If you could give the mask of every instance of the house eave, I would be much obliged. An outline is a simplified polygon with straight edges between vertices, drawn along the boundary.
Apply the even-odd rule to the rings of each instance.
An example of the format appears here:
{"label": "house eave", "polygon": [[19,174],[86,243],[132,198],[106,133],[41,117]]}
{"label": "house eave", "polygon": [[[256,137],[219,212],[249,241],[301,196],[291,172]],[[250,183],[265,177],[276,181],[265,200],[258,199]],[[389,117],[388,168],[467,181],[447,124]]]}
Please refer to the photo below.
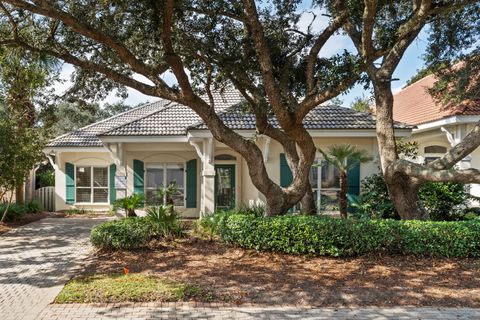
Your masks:
{"label": "house eave", "polygon": [[417,128],[413,130],[413,133],[419,133],[430,130],[440,128],[444,126],[460,124],[477,123],[480,119],[480,115],[459,115],[455,116],[452,116],[438,120],[428,122],[417,125]]}

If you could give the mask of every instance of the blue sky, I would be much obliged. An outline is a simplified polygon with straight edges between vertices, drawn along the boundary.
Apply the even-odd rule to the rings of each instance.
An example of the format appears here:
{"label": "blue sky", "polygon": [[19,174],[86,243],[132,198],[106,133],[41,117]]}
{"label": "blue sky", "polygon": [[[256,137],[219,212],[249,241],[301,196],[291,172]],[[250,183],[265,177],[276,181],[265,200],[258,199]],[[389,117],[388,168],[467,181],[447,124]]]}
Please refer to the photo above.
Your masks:
{"label": "blue sky", "polygon": [[[422,57],[426,46],[427,36],[423,31],[410,47],[409,47],[394,74],[394,78],[398,78],[397,81],[392,82],[392,88],[395,93],[404,86],[407,80],[417,73],[424,65]],[[311,22],[313,29],[321,31],[327,25],[328,19],[321,15],[321,11],[316,8],[310,8],[308,4],[311,1],[306,1],[301,9],[307,10],[303,13],[299,23],[300,28],[306,28]],[[321,56],[327,57],[337,53],[341,52],[345,49],[355,51],[353,45],[348,37],[341,35],[337,35],[328,41],[320,53]],[[345,107],[349,107],[352,101],[357,97],[369,97],[371,94],[369,90],[364,90],[363,86],[357,85],[347,93],[340,96],[339,97]],[[157,98],[144,95],[138,91],[128,88],[128,97],[124,102],[131,105],[157,100]],[[64,65],[62,72],[62,78],[67,81],[56,86],[57,94],[62,92],[71,85],[69,81],[74,68],[70,65]],[[112,93],[102,102],[107,103],[112,103],[123,100]],[[317,17],[313,23],[312,23],[313,12]],[[168,82],[168,75],[165,80]]]}

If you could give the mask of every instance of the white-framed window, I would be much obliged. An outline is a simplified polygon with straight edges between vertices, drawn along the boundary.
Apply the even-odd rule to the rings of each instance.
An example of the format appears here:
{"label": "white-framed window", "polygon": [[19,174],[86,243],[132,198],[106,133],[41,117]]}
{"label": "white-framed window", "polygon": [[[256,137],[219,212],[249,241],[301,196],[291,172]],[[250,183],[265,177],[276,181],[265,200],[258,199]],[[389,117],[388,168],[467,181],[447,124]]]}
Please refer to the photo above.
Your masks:
{"label": "white-framed window", "polygon": [[182,163],[151,163],[146,165],[146,188],[145,192],[146,198],[146,203],[149,205],[160,205],[166,203],[166,196],[160,197],[157,190],[162,187],[168,186],[173,183],[175,183],[177,187],[177,191],[172,196],[173,202],[175,206],[184,207],[185,205],[185,165]]}
{"label": "white-framed window", "polygon": [[446,147],[438,145],[432,145],[424,147],[424,161],[426,164],[435,161],[435,160],[441,158],[448,151]]}
{"label": "white-framed window", "polygon": [[340,190],[340,175],[338,169],[332,165],[322,160],[319,160],[315,162],[322,165],[312,167],[310,171],[310,181],[317,206],[319,211],[334,211],[338,210],[338,194]]}
{"label": "white-framed window", "polygon": [[107,166],[75,166],[75,203],[104,204],[109,204],[109,174]]}

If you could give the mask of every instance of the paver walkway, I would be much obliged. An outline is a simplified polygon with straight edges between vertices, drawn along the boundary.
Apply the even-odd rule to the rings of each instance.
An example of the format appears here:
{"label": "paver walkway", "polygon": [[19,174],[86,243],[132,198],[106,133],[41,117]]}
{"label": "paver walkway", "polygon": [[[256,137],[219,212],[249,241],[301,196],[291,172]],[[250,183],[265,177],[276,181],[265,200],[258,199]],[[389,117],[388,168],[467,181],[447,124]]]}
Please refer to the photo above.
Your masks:
{"label": "paver walkway", "polygon": [[37,319],[40,312],[51,303],[89,250],[89,236],[91,228],[96,224],[103,222],[103,219],[56,218],[47,218],[24,226],[0,236],[0,320],[16,320]]}
{"label": "paver walkway", "polygon": [[51,304],[65,283],[78,269],[90,248],[88,239],[91,228],[96,224],[101,223],[104,219],[72,219],[45,219],[19,228],[0,237],[0,320],[19,320],[40,319],[44,320],[131,319],[141,320],[154,319],[352,319],[360,320],[389,319],[443,320],[458,319],[480,319],[480,309],[456,308],[362,308],[355,309],[343,308],[329,308],[315,309],[277,306],[269,307],[244,306],[238,307],[224,307],[216,305],[192,305],[187,303],[165,304],[148,303],[144,304],[115,304],[99,305],[77,304],[61,305]]}
{"label": "paver walkway", "polygon": [[253,307],[192,307],[187,304],[182,304],[170,307],[158,306],[154,304],[130,304],[129,306],[112,304],[106,306],[84,305],[53,305],[42,313],[39,318],[43,320],[57,319],[66,320],[85,320],[89,319],[102,320],[120,319],[139,320],[168,319],[217,319],[221,320],[236,319],[299,319],[309,320],[318,319],[326,320],[331,319],[380,320],[387,319],[404,320],[448,320],[465,319],[469,320],[480,319],[480,310],[476,309],[434,308],[365,308],[358,309],[338,308],[328,308],[316,309],[289,307],[267,307],[263,308]]}

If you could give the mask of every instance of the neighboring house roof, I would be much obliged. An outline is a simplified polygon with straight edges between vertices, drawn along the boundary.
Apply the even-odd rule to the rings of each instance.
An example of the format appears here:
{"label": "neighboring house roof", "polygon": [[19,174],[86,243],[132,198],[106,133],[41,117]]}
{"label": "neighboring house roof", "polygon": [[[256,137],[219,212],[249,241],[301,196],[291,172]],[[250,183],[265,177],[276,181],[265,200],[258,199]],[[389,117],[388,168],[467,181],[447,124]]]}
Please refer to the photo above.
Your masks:
{"label": "neighboring house roof", "polygon": [[410,124],[415,125],[442,119],[457,115],[480,115],[480,103],[476,102],[465,102],[452,107],[444,108],[440,103],[435,101],[432,96],[428,93],[428,89],[433,87],[436,80],[434,75],[429,75],[406,87],[394,95],[393,116],[394,120]]}
{"label": "neighboring house roof", "polygon": [[[56,138],[48,143],[48,147],[103,147],[100,137],[123,136],[183,136],[190,130],[208,130],[207,126],[202,122],[200,117],[192,110],[186,106],[165,100],[161,100],[154,103],[144,105],[107,119],[98,122]],[[304,123],[305,129],[375,129],[375,118],[371,114],[358,112],[352,109],[329,105],[331,106],[319,106],[314,109],[305,117]],[[239,93],[235,91],[226,91],[214,94],[215,108],[220,117],[229,128],[236,130],[255,130],[255,119],[253,115],[243,112],[238,104],[244,101]],[[395,123],[395,129],[411,129],[411,126],[400,123]],[[276,119],[270,119],[273,125],[278,126]]]}
{"label": "neighboring house roof", "polygon": [[[352,109],[333,105],[323,105],[315,108],[308,113],[303,122],[305,128],[310,130],[315,129],[375,129],[376,122],[375,117],[368,113],[358,112]],[[236,130],[255,130],[255,118],[253,114],[241,112],[238,108],[231,108],[219,115],[220,119],[230,128]],[[395,129],[411,129],[412,126],[397,122],[395,122]],[[196,129],[203,130],[208,128],[204,122],[188,128],[191,130]],[[271,124],[278,127],[278,123],[276,119],[270,119]]]}

